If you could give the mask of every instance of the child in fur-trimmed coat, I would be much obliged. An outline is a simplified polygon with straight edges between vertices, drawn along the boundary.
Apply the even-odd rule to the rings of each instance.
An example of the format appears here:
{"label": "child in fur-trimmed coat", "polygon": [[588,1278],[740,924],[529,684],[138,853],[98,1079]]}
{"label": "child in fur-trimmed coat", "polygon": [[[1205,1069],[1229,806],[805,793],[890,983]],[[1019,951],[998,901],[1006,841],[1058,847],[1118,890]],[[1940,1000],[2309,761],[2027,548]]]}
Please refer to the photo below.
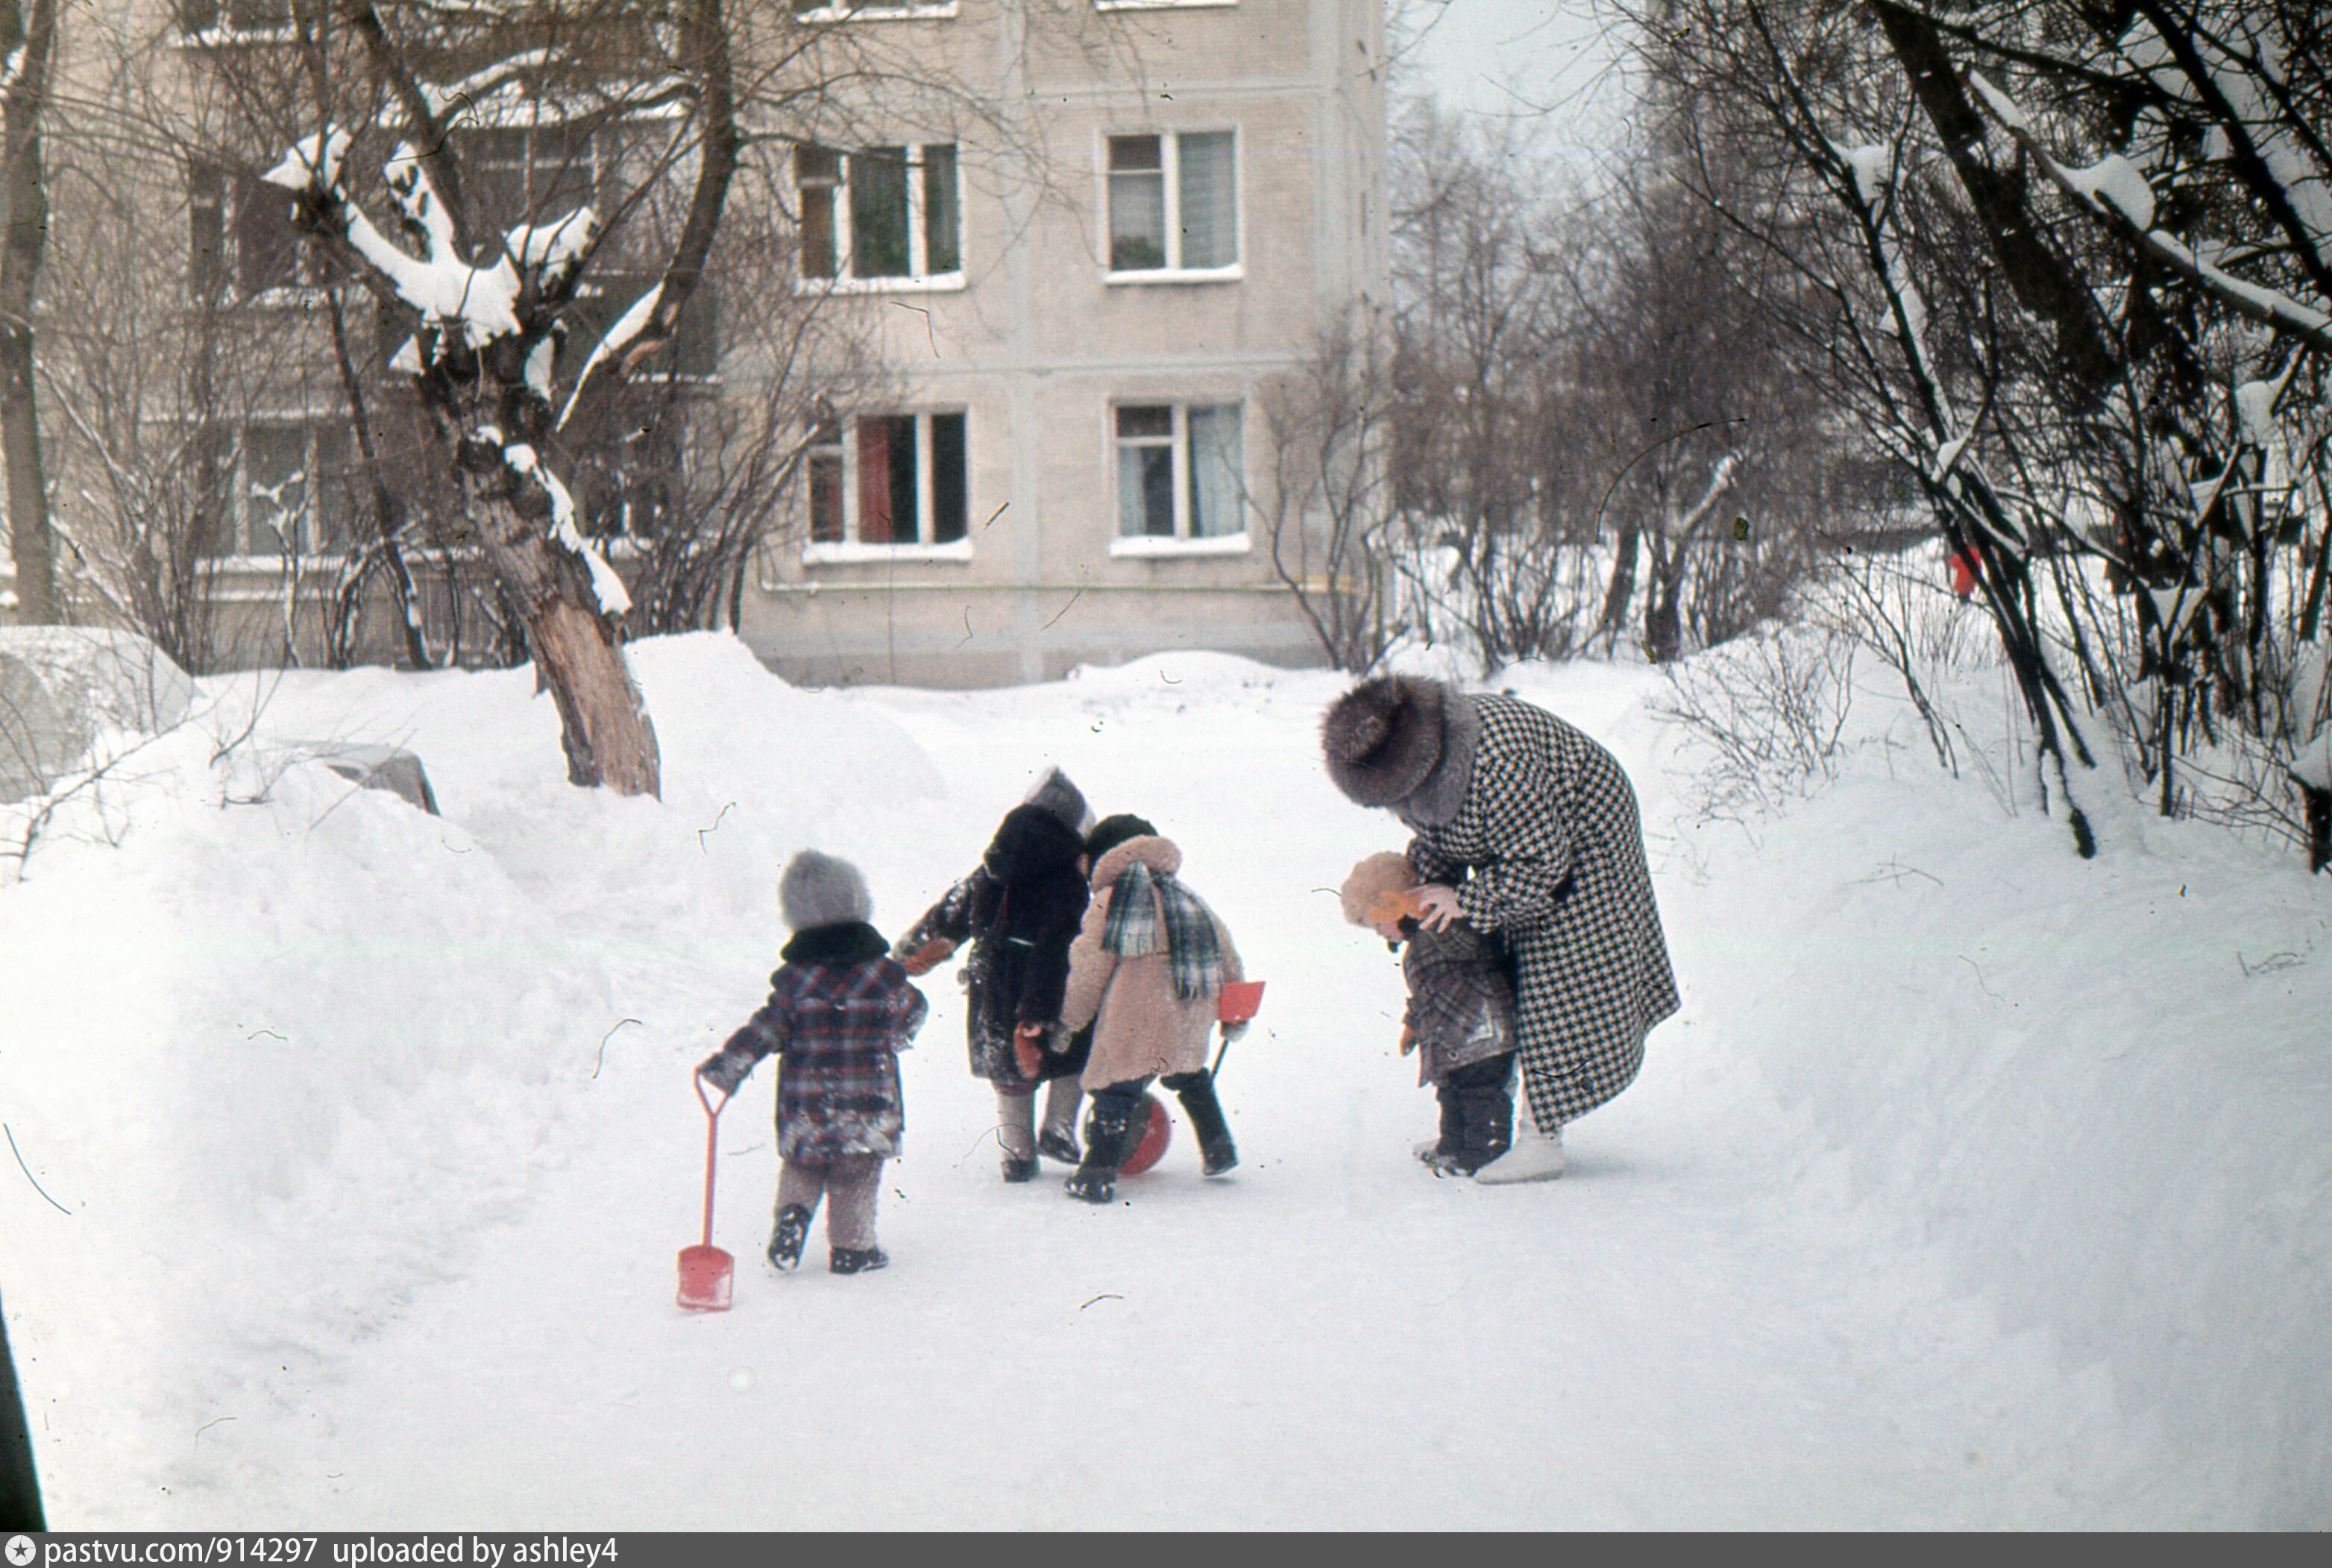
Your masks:
{"label": "child in fur-trimmed coat", "polygon": [[1372,929],[1392,947],[1403,947],[1402,971],[1409,991],[1400,1047],[1402,1055],[1419,1054],[1420,1084],[1434,1086],[1439,1107],[1439,1136],[1414,1151],[1438,1175],[1470,1176],[1505,1152],[1512,1143],[1515,1031],[1514,987],[1501,946],[1462,921],[1436,931],[1423,926],[1410,895],[1419,881],[1405,856],[1385,851],[1366,857],[1354,866],[1339,893],[1345,920]]}
{"label": "child in fur-trimmed coat", "polygon": [[779,888],[782,914],[791,932],[767,1003],[697,1070],[709,1084],[731,1095],[763,1056],[780,1055],[776,1116],[780,1172],[769,1259],[782,1271],[798,1266],[820,1199],[826,1200],[830,1272],[846,1275],[882,1268],[890,1261],[874,1238],[882,1164],[901,1151],[903,1118],[897,1052],[906,1048],[926,1016],[928,1002],[888,953],[889,942],[870,923],[871,898],[862,874],[847,861],[806,849],[787,865]]}
{"label": "child in fur-trimmed coat", "polygon": [[[1221,988],[1244,978],[1239,955],[1221,918],[1179,881],[1181,850],[1142,817],[1122,813],[1098,822],[1085,840],[1094,894],[1073,946],[1061,1018],[1072,1030],[1092,1024],[1092,1044],[1083,1082],[1091,1100],[1084,1160],[1064,1184],[1069,1196],[1097,1204],[1113,1200],[1115,1178],[1146,1128],[1143,1096],[1152,1076],[1178,1096],[1198,1135],[1204,1174],[1220,1176],[1238,1164],[1236,1148],[1207,1066],[1207,1047],[1217,1019]],[[1238,1037],[1247,1025],[1225,1025],[1225,1039]]]}

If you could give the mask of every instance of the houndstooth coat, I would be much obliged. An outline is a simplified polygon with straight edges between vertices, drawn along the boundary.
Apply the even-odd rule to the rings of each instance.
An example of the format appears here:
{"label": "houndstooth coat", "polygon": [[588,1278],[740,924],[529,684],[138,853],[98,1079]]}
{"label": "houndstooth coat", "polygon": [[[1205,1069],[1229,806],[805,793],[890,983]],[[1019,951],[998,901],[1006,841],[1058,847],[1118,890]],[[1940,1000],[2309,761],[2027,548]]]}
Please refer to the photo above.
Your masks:
{"label": "houndstooth coat", "polygon": [[1626,775],[1608,751],[1573,726],[1529,703],[1500,695],[1474,696],[1480,728],[1462,803],[1446,825],[1416,823],[1408,856],[1421,880],[1456,886],[1464,917],[1478,930],[1503,934],[1515,962],[1518,1054],[1533,1119],[1544,1129],[1574,1119],[1613,1097],[1632,1081],[1641,1064],[1646,1033],[1680,1005],[1645,859],[1637,804]]}

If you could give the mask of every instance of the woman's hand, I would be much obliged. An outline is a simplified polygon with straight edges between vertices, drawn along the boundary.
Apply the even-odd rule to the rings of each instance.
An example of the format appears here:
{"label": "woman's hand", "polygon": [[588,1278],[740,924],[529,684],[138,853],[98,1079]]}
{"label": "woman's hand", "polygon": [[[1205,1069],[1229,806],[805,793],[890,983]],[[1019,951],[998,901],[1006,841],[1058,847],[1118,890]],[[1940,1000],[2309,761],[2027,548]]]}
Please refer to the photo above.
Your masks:
{"label": "woman's hand", "polygon": [[1429,930],[1438,932],[1445,929],[1454,921],[1463,917],[1456,890],[1445,884],[1429,884],[1411,890],[1410,895],[1420,924]]}

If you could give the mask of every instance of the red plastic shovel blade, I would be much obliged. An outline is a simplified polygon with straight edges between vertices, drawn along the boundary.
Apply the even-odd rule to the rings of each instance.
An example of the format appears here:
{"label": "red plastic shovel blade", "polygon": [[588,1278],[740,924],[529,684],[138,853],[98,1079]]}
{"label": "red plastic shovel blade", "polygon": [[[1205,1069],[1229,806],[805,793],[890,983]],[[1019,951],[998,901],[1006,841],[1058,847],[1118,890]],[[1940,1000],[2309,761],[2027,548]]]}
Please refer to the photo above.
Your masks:
{"label": "red plastic shovel blade", "polygon": [[1130,1176],[1139,1174],[1153,1167],[1167,1151],[1171,1139],[1172,1121],[1162,1104],[1155,1096],[1144,1094],[1143,1100],[1146,1117],[1143,1132],[1133,1152],[1121,1168],[1120,1175]]}
{"label": "red plastic shovel blade", "polygon": [[727,1311],[731,1306],[733,1258],[725,1250],[707,1245],[693,1245],[682,1249],[678,1255],[679,1273],[678,1305],[683,1308],[702,1311]]}
{"label": "red plastic shovel blade", "polygon": [[1252,1020],[1257,1014],[1265,988],[1264,980],[1225,982],[1219,996],[1219,1020],[1228,1024]]}

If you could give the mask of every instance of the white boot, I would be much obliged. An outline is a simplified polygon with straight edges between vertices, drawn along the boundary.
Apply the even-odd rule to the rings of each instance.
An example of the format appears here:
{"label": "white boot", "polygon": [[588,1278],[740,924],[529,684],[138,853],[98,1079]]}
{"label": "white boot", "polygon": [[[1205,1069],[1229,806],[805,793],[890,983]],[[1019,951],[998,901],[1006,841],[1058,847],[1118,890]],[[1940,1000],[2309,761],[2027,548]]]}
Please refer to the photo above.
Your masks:
{"label": "white boot", "polygon": [[1514,1143],[1505,1153],[1477,1169],[1474,1179],[1486,1185],[1550,1181],[1563,1174],[1565,1161],[1559,1125],[1550,1132],[1540,1133],[1526,1109],[1515,1117]]}

